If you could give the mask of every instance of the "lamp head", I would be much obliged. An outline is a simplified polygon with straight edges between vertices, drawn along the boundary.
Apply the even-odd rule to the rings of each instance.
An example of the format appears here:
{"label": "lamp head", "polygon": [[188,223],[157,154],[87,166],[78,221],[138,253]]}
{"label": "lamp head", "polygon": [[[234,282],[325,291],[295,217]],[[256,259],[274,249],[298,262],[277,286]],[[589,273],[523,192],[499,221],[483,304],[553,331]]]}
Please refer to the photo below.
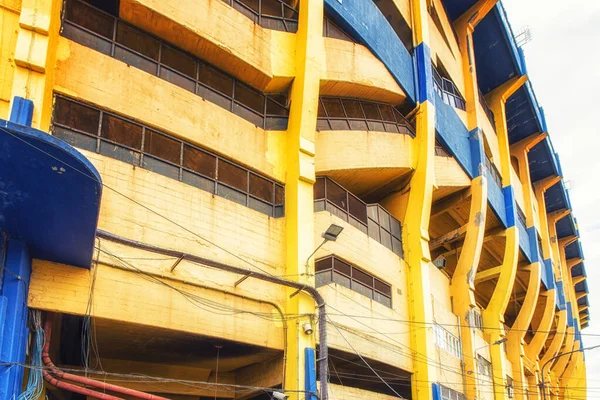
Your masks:
{"label": "lamp head", "polygon": [[337,238],[343,230],[344,228],[340,226],[333,224],[331,224],[328,228],[323,234],[323,238],[329,241],[336,241]]}

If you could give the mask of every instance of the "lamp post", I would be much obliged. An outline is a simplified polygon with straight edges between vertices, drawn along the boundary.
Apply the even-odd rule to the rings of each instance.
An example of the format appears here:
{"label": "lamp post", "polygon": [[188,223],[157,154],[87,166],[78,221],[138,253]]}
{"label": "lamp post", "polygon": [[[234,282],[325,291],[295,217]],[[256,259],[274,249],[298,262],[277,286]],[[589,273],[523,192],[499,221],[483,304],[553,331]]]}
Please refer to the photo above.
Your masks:
{"label": "lamp post", "polygon": [[322,233],[323,241],[308,257],[305,264],[306,272],[307,276],[309,273],[309,263],[310,259],[323,245],[329,241],[336,241],[338,237],[344,228],[335,224],[331,224],[326,231]]}
{"label": "lamp post", "polygon": [[551,358],[542,365],[541,372],[542,376],[540,385],[542,392],[543,396],[543,400],[546,400],[545,379],[544,368],[550,363],[554,360],[566,355],[569,355],[578,352],[582,352],[587,350],[591,350],[600,347],[600,345],[596,345],[586,348],[580,348],[580,349],[562,353],[560,353],[555,356]]}

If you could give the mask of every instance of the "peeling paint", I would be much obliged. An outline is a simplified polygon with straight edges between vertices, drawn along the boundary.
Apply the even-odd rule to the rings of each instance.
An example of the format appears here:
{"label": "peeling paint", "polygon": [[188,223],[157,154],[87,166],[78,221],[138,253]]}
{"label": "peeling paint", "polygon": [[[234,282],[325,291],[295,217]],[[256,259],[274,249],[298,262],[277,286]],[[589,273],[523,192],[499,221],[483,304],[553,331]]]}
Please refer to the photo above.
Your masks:
{"label": "peeling paint", "polygon": [[484,218],[482,212],[477,212],[476,216],[475,217],[475,226],[480,226],[483,222],[484,224]]}

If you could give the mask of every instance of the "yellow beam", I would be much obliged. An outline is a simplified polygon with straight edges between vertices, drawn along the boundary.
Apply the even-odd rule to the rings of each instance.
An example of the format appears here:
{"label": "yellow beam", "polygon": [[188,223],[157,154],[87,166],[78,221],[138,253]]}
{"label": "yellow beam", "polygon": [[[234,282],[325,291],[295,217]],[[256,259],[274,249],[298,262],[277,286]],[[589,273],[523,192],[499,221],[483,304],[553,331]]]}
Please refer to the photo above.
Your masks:
{"label": "yellow beam", "polygon": [[[557,324],[557,328],[554,336],[551,343],[540,361],[540,365],[543,365],[547,362],[552,358],[557,355],[562,345],[566,329],[567,310],[562,310],[557,313],[558,317]],[[547,369],[546,372],[550,371],[550,369]]]}
{"label": "yellow beam", "polygon": [[456,207],[471,196],[471,191],[469,187],[435,202],[432,207],[431,218],[438,216],[446,212],[448,209]]}
{"label": "yellow beam", "polygon": [[[308,285],[314,285],[314,259],[309,260],[308,275],[306,273],[306,260],[316,247],[314,237],[313,185],[315,181],[314,157],[315,153],[315,128],[317,120],[319,89],[324,56],[323,23],[324,10],[322,1],[314,0],[301,0],[299,8],[298,30],[296,35],[295,50],[296,76],[292,84],[290,100],[290,113],[287,133],[285,205],[286,203],[286,274]],[[287,331],[288,353],[293,355],[287,359],[285,369],[284,388],[288,390],[304,390],[305,377],[304,348],[315,348],[315,334],[308,335],[303,332],[302,323],[293,323]],[[313,314],[315,309],[314,300],[307,295],[299,294],[292,297],[287,301],[286,312],[293,314]],[[296,400],[301,399],[299,392],[290,392],[290,398]],[[327,329],[323,326],[319,329]]]}
{"label": "yellow beam", "polygon": [[545,343],[552,325],[554,317],[555,303],[555,289],[545,292],[546,302],[541,320],[533,338],[528,345],[525,346],[525,355],[531,360],[537,360],[540,353]]}
{"label": "yellow beam", "polygon": [[548,218],[552,220],[557,221],[571,214],[572,210],[564,208],[561,209],[550,213],[548,213]]}
{"label": "yellow beam", "polygon": [[576,241],[577,241],[578,237],[577,235],[572,235],[559,239],[559,246],[562,248]]}
{"label": "yellow beam", "polygon": [[562,177],[557,175],[554,175],[547,177],[538,181],[534,184],[535,189],[538,191],[544,192],[548,190],[549,188],[553,186],[561,180],[562,180]]}
{"label": "yellow beam", "polygon": [[545,132],[541,132],[536,134],[531,135],[510,146],[511,150],[511,154],[515,155],[519,154],[523,152],[527,153],[536,145],[545,139],[549,135]]}
{"label": "yellow beam", "polygon": [[513,77],[506,82],[501,85],[490,92],[485,96],[488,104],[495,103],[499,101],[506,102],[522,85],[526,83],[528,79],[527,75],[517,77]]}
{"label": "yellow beam", "polygon": [[499,0],[480,0],[470,8],[462,15],[458,18],[454,24],[457,32],[467,29],[472,33],[472,32],[480,21],[488,14],[498,1]]}
{"label": "yellow beam", "polygon": [[566,259],[567,265],[567,267],[570,269],[579,264],[582,262],[583,262],[583,258],[582,258],[577,257],[577,258]]}
{"label": "yellow beam", "polygon": [[490,268],[484,271],[478,272],[475,278],[475,283],[476,285],[487,281],[493,279],[497,278],[500,274],[502,266],[498,266],[496,267]]}
{"label": "yellow beam", "polygon": [[[574,327],[567,327],[567,328],[563,342],[564,342],[562,347],[559,353],[564,353],[572,351],[574,342],[575,332]],[[572,356],[565,356],[558,358],[552,367],[552,371],[554,372],[555,376],[560,377],[563,373]]]}
{"label": "yellow beam", "polygon": [[450,243],[460,238],[467,233],[468,225],[464,225],[458,228],[436,238],[431,240],[429,244],[430,249],[434,249],[445,244]]}
{"label": "yellow beam", "polygon": [[582,282],[587,278],[583,276],[572,277],[572,285],[576,285],[581,282]]}

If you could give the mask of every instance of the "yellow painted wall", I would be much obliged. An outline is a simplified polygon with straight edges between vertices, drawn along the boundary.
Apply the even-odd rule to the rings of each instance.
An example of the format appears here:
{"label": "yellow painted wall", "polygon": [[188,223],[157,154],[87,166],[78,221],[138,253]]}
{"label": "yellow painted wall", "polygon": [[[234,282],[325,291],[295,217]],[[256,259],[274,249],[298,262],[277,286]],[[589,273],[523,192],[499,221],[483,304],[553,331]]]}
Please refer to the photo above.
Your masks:
{"label": "yellow painted wall", "polygon": [[[99,264],[93,296],[94,312],[95,317],[170,329],[197,334],[213,336],[276,349],[283,349],[283,330],[277,323],[261,318],[244,314],[223,318],[215,318],[213,313],[204,312],[176,291],[158,284],[150,283],[138,274]],[[92,271],[34,259],[28,302],[29,307],[51,311],[82,315],[86,313],[90,292]],[[273,306],[250,301],[211,290],[203,289],[177,282],[169,281],[171,285],[201,297],[210,299],[225,305],[252,310],[256,312],[277,313]]]}
{"label": "yellow painted wall", "polygon": [[330,391],[329,395],[331,399],[358,400],[370,399],[377,400],[388,400],[397,399],[397,397],[395,396],[386,395],[356,388],[346,386],[329,384]]}
{"label": "yellow painted wall", "polygon": [[401,104],[407,96],[381,61],[374,56],[367,48],[359,44],[343,40],[331,38],[325,38],[325,68],[323,72],[320,90],[320,95],[347,97],[353,97],[372,100],[394,104]]}
{"label": "yellow painted wall", "polygon": [[187,0],[172,2],[157,0],[123,0],[120,4],[120,16],[135,25],[195,54],[199,55],[216,66],[235,75],[261,89],[269,88],[276,90],[288,85],[295,74],[294,60],[295,34],[265,29],[220,0]]}
{"label": "yellow painted wall", "polygon": [[0,26],[0,37],[1,41],[0,52],[0,118],[4,119],[8,119],[9,113],[9,104],[11,100],[11,95],[15,65],[14,64],[15,49],[19,24],[19,17],[21,6],[21,0],[3,0],[0,3],[0,19],[2,23]]}
{"label": "yellow painted wall", "polygon": [[[266,131],[220,107],[166,81],[61,37],[59,43],[55,91],[99,106],[152,126],[206,148],[213,150],[261,172],[279,181],[285,181],[285,164],[284,160],[285,136],[284,132]],[[109,87],[105,82],[112,82]]]}
{"label": "yellow painted wall", "polygon": [[[408,320],[406,265],[404,261],[384,246],[344,221],[328,212],[324,211],[315,213],[315,249],[322,240],[320,235],[332,223],[343,226],[344,230],[335,242],[328,242],[315,254],[316,259],[333,254],[392,285],[392,308],[383,305],[343,286],[335,284],[328,285],[320,289],[328,305],[332,320],[337,324],[350,329],[353,333],[342,330],[343,334],[363,356],[383,361],[408,371],[412,371],[412,361],[410,353],[409,336],[410,326],[404,322]],[[331,325],[328,330],[330,345],[353,353],[352,349]],[[337,309],[345,314],[371,318],[354,318],[339,316]]]}

